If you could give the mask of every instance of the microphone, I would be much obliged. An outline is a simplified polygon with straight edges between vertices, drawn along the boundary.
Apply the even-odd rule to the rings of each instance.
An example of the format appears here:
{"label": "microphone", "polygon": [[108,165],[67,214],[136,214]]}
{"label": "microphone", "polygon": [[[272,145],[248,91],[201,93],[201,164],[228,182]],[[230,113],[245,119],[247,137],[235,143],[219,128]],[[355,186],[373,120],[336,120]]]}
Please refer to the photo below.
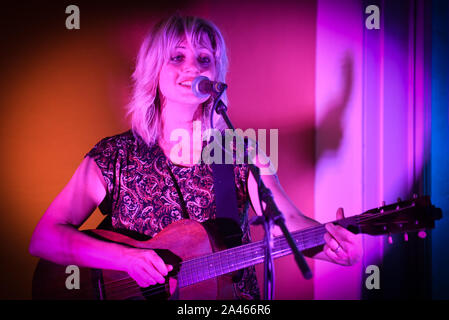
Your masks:
{"label": "microphone", "polygon": [[228,86],[224,83],[215,81],[212,81],[208,78],[204,76],[197,76],[192,82],[192,90],[195,96],[202,99],[202,98],[206,98],[210,96],[211,95],[216,96],[222,93],[227,87]]}

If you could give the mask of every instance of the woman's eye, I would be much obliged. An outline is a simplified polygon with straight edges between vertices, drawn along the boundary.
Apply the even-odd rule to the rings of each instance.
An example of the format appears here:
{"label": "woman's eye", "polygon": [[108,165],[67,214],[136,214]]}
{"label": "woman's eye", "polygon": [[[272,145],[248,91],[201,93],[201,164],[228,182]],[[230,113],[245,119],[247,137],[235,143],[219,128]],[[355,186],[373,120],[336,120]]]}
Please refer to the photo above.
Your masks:
{"label": "woman's eye", "polygon": [[209,57],[205,56],[206,57],[199,57],[198,60],[201,64],[210,64],[211,60]]}
{"label": "woman's eye", "polygon": [[184,56],[182,55],[176,55],[172,57],[171,60],[175,62],[181,62],[183,60]]}

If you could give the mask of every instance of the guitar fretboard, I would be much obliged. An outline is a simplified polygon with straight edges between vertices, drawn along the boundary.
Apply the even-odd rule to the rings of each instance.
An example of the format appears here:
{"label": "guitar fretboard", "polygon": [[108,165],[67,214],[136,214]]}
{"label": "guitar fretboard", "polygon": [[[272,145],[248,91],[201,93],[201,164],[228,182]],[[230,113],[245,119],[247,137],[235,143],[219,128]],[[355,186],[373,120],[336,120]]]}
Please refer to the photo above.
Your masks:
{"label": "guitar fretboard", "polygon": [[[259,241],[214,253],[187,261],[182,262],[178,278],[179,287],[184,287],[215,277],[258,264],[263,262],[265,257],[265,241]],[[324,244],[324,235],[326,232],[324,225],[320,225],[291,233],[292,237],[300,251],[315,247]],[[290,254],[292,251],[287,241],[284,236],[279,236],[273,238],[273,249],[272,253],[274,259]]]}

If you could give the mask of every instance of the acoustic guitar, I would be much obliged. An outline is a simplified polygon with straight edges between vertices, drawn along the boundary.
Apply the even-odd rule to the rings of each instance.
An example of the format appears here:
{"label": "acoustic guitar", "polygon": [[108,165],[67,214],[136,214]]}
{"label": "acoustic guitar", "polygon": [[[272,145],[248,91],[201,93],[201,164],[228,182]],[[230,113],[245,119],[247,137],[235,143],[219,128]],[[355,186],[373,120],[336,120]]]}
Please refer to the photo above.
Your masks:
{"label": "acoustic guitar", "polygon": [[[104,300],[145,299],[181,299],[185,300],[228,299],[235,299],[233,283],[238,277],[238,270],[264,262],[265,257],[264,240],[242,245],[238,242],[241,232],[239,227],[228,220],[222,219],[199,223],[192,220],[180,220],[169,225],[153,238],[144,239],[140,236],[130,236],[114,231],[97,229],[84,231],[94,237],[138,248],[155,250],[167,264],[171,264],[175,268],[167,275],[165,284],[159,284],[142,289],[126,272],[85,268],[79,267],[79,288],[70,288],[66,283],[69,276],[65,267],[40,258],[34,274],[32,293],[33,299],[100,299]],[[401,201],[370,210],[358,215],[338,220],[333,222],[356,234],[380,235],[419,231],[435,227],[435,220],[442,218],[442,211],[431,204],[429,197],[421,197],[406,201]],[[326,231],[324,224],[300,230],[291,234],[300,251],[317,247],[325,244],[324,235]],[[290,254],[291,250],[284,236],[274,237],[273,257],[277,258]]]}

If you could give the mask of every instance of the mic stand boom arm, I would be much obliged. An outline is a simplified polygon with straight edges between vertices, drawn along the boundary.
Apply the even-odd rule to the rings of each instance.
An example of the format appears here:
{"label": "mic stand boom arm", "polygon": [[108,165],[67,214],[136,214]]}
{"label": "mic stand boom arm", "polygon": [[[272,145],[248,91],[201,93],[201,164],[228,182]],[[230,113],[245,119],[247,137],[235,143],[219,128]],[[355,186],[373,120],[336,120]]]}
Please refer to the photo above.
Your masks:
{"label": "mic stand boom arm", "polygon": [[[305,279],[312,279],[312,273],[304,257],[297,247],[292,237],[285,224],[285,220],[282,213],[278,208],[272,196],[271,190],[265,186],[260,176],[260,171],[258,167],[253,164],[249,164],[249,168],[255,179],[258,187],[259,201],[266,203],[265,210],[260,202],[260,206],[263,212],[263,216],[256,217],[251,223],[257,225],[263,224],[265,232],[265,254],[264,267],[265,271],[264,276],[264,296],[265,300],[272,300],[274,296],[274,265],[272,253],[273,247],[273,240],[271,231],[274,223],[279,226],[287,241],[292,251],[295,260]],[[220,100],[221,93],[215,97],[214,105],[211,114],[211,127],[212,125],[212,118],[214,110],[223,117],[229,129],[235,130],[226,112],[228,107]]]}

